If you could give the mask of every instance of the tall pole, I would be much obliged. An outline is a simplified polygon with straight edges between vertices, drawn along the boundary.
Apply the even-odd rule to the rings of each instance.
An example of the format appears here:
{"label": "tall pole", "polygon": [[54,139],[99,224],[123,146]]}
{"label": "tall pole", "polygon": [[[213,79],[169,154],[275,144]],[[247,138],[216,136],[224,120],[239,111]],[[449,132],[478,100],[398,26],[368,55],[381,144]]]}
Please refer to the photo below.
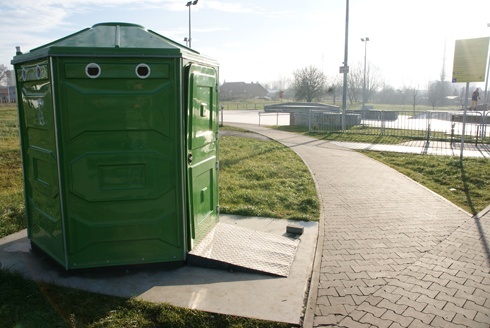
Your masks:
{"label": "tall pole", "polygon": [[367,42],[369,41],[369,37],[365,37],[367,38],[361,38],[361,41],[365,43],[365,49],[364,64],[364,68],[363,87],[363,93],[362,110],[366,109],[365,108],[366,98],[366,71],[367,53]]}
{"label": "tall pole", "polygon": [[466,116],[467,112],[468,103],[469,91],[469,82],[466,82],[465,102],[464,107],[463,117],[462,124],[462,134],[461,138],[460,157],[460,162],[462,165],[464,148],[465,138]]}
{"label": "tall pole", "polygon": [[189,9],[189,17],[188,21],[189,23],[188,40],[187,39],[189,48],[191,48],[191,6],[197,4],[198,0],[193,0],[195,1],[188,1],[186,4],[186,5]]}
{"label": "tall pole", "polygon": [[349,9],[349,0],[346,0],[346,12],[345,35],[345,41],[344,56],[343,84],[342,107],[342,131],[345,132],[346,128],[346,114],[347,92],[347,85],[348,63],[348,31]]}
{"label": "tall pole", "polygon": [[[485,83],[485,98],[486,109],[488,110],[489,107],[488,102],[488,82],[489,78],[490,62],[490,57],[489,55],[489,60],[487,66],[486,78]],[[487,27],[490,27],[490,23],[487,23]]]}

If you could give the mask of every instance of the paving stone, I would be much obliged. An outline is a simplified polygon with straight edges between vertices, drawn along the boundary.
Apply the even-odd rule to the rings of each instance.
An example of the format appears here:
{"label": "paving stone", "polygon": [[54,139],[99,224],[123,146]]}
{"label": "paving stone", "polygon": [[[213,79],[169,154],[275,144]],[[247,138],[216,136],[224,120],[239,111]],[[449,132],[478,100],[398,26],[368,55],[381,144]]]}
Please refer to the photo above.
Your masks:
{"label": "paving stone", "polygon": [[435,298],[440,292],[438,291],[434,291],[429,289],[425,289],[417,285],[415,285],[410,291],[414,293],[418,293],[426,295],[431,298]]}
{"label": "paving stone", "polygon": [[347,315],[348,313],[343,305],[327,306],[329,305],[319,305],[319,308],[322,315],[325,316],[333,314],[334,315]]}
{"label": "paving stone", "polygon": [[447,303],[447,301],[443,300],[439,300],[432,298],[429,297],[425,295],[421,295],[417,300],[417,302],[421,302],[432,305],[437,308],[441,309],[445,308],[444,307]]}
{"label": "paving stone", "polygon": [[[377,291],[372,295],[380,297],[387,299],[393,302],[394,303],[396,303],[397,300],[401,298],[401,295],[391,293],[386,291],[385,288]],[[396,290],[396,289],[397,288],[393,289]]]}
{"label": "paving stone", "polygon": [[437,283],[433,283],[429,288],[431,290],[445,293],[451,296],[453,296],[456,294],[457,290],[457,289],[444,286]]}
{"label": "paving stone", "polygon": [[[463,277],[458,276],[455,274],[449,274],[445,272],[442,274],[441,274],[440,278],[443,279],[459,283],[459,284],[463,284],[465,283],[467,279]],[[447,284],[446,285],[447,287]]]}
{"label": "paving stone", "polygon": [[434,315],[429,313],[425,313],[420,311],[415,310],[414,308],[409,307],[404,311],[403,316],[406,316],[411,317],[415,319],[418,319],[427,324],[430,324],[434,317]]}
{"label": "paving stone", "polygon": [[390,320],[399,324],[403,327],[408,327],[410,324],[414,319],[414,318],[407,316],[399,315],[394,312],[390,310],[387,310],[381,317],[381,318],[386,320]]}
{"label": "paving stone", "polygon": [[383,298],[375,296],[369,296],[366,300],[370,305],[375,306],[380,303],[383,299]]}
{"label": "paving stone", "polygon": [[381,308],[374,306],[371,305],[366,302],[365,302],[358,306],[357,310],[363,311],[369,313],[370,313],[377,317],[381,317],[387,310],[383,308]]}
{"label": "paving stone", "polygon": [[449,302],[454,304],[460,307],[462,307],[466,301],[465,299],[458,298],[445,294],[447,293],[439,292],[435,298],[438,300],[441,300]]}
{"label": "paving stone", "polygon": [[328,296],[339,296],[336,289],[334,287],[326,288],[321,288],[321,286],[318,290],[318,295],[319,297]]}
{"label": "paving stone", "polygon": [[414,293],[401,288],[397,288],[391,293],[403,296],[412,300],[415,300],[420,297],[421,294],[419,293]]}
{"label": "paving stone", "polygon": [[433,273],[434,273],[432,270],[431,272],[426,274],[422,279],[423,280],[429,282],[436,283],[442,286],[444,286],[450,281],[447,279],[440,278],[440,274],[439,276],[434,276]]}
{"label": "paving stone", "polygon": [[405,305],[413,308],[418,311],[422,311],[427,305],[428,304],[419,301],[415,301],[406,297],[401,297],[397,302],[397,304]]}
{"label": "paving stone", "polygon": [[[463,308],[471,310],[474,310],[478,312],[485,313],[490,316],[490,308],[484,304],[483,305],[479,305],[475,303],[472,301],[468,301],[464,304]],[[486,300],[489,301],[490,301],[490,300]]]}
{"label": "paving stone", "polygon": [[339,305],[355,305],[355,303],[352,297],[353,296],[347,295],[345,296],[337,296],[339,297],[332,296],[328,296],[329,301],[332,306]]}
{"label": "paving stone", "polygon": [[[472,294],[478,297],[482,297],[488,299],[490,299],[490,288],[483,286],[481,287],[486,289],[484,290],[480,288],[476,288],[475,292]],[[489,274],[490,276],[490,271]]]}
{"label": "paving stone", "polygon": [[443,310],[458,313],[464,315],[466,318],[471,319],[475,318],[477,311],[469,309],[467,309],[457,306],[450,302],[448,302],[444,308]]}
{"label": "paving stone", "polygon": [[386,285],[387,282],[388,281],[382,278],[378,278],[376,279],[363,279],[363,283],[364,282],[366,286],[371,287],[378,286],[382,286]]}
{"label": "paving stone", "polygon": [[[424,323],[418,319],[416,319],[412,321],[408,328],[427,328],[438,327],[440,326],[436,326],[428,325]],[[390,328],[392,328],[391,326]]]}
{"label": "paving stone", "polygon": [[336,289],[339,295],[339,296],[352,295],[359,295],[359,296],[363,295],[363,294],[359,288],[359,287],[342,288],[337,287]]}
{"label": "paving stone", "polygon": [[[353,272],[349,272],[345,274],[352,280],[363,279],[370,279],[369,275],[365,272],[361,272],[357,273]],[[363,282],[365,283],[364,280]]]}
{"label": "paving stone", "polygon": [[359,305],[363,303],[369,296],[364,296],[354,295],[350,295],[352,296],[354,301],[356,305]]}
{"label": "paving stone", "polygon": [[451,322],[451,320],[455,317],[456,313],[447,311],[445,311],[441,309],[429,304],[428,306],[424,308],[422,312],[429,314],[431,314],[442,317],[445,320]]}
{"label": "paving stone", "polygon": [[447,285],[448,288],[452,288],[458,290],[458,291],[462,291],[469,295],[473,294],[476,289],[476,288],[470,286],[466,286],[453,281],[450,281]]}
{"label": "paving stone", "polygon": [[408,291],[409,290],[412,288],[412,284],[408,282],[399,280],[395,278],[393,279],[386,279],[389,284],[393,286],[396,286]]}
{"label": "paving stone", "polygon": [[356,287],[365,287],[366,285],[366,283],[361,279],[357,279],[353,280],[342,280],[342,284],[343,284],[345,288]]}
{"label": "paving stone", "polygon": [[358,321],[365,315],[366,315],[366,312],[357,310],[352,310],[354,311],[350,311],[348,317],[349,317],[355,321],[359,322]]}
{"label": "paving stone", "polygon": [[397,304],[393,303],[388,300],[384,299],[378,305],[377,303],[377,307],[385,308],[393,311],[398,314],[402,314],[407,308],[407,306],[402,304]]}
{"label": "paving stone", "polygon": [[368,313],[360,319],[359,322],[364,323],[370,324],[376,326],[374,327],[382,328],[386,328],[390,327],[393,322],[394,321],[381,319],[372,315],[371,313]]}
{"label": "paving stone", "polygon": [[345,316],[329,315],[327,316],[315,316],[314,321],[314,326],[317,327],[333,325],[337,325],[344,317]]}
{"label": "paving stone", "polygon": [[380,288],[379,286],[376,286],[372,287],[359,287],[359,288],[361,292],[364,296],[368,296],[373,294],[379,290]]}
{"label": "paving stone", "polygon": [[487,308],[487,311],[483,312],[478,312],[474,320],[478,322],[484,323],[488,325],[490,328],[490,314]]}
{"label": "paving stone", "polygon": [[355,321],[351,318],[350,317],[346,317],[341,321],[339,322],[338,327],[353,328],[371,328],[372,326],[370,324],[362,323]]}
{"label": "paving stone", "polygon": [[431,326],[435,327],[452,328],[468,328],[466,326],[454,323],[449,322],[443,319],[442,317],[436,316],[433,321],[432,320]]}
{"label": "paving stone", "polygon": [[458,290],[454,296],[460,298],[466,299],[467,301],[471,301],[479,305],[483,305],[485,303],[486,299],[485,297],[480,297],[476,295],[472,294],[469,294],[462,290]]}
{"label": "paving stone", "polygon": [[330,303],[327,296],[320,296],[318,297],[317,298],[317,305],[325,305],[330,306]]}
{"label": "paving stone", "polygon": [[486,323],[478,322],[474,320],[468,318],[460,314],[456,314],[452,322],[456,324],[459,324],[464,325],[468,327],[475,328],[488,328],[488,324]]}

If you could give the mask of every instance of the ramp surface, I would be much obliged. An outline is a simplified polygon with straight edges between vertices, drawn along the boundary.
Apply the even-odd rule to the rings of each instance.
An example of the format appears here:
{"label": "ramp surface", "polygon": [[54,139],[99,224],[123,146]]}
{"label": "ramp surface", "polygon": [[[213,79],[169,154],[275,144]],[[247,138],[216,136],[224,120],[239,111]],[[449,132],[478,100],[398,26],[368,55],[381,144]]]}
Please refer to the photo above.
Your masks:
{"label": "ramp surface", "polygon": [[219,222],[213,230],[196,246],[188,253],[188,261],[192,264],[201,266],[242,268],[254,271],[263,272],[279,276],[287,277],[292,264],[299,244],[299,240],[280,235],[259,231]]}

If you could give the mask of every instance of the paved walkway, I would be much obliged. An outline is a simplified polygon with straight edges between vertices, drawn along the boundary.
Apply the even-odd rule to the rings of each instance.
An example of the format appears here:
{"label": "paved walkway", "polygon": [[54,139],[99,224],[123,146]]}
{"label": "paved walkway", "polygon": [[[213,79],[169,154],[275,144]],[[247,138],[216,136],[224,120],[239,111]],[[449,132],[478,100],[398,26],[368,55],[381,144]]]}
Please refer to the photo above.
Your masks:
{"label": "paved walkway", "polygon": [[252,125],[240,125],[247,129],[267,136],[288,146],[300,155],[311,171],[315,181],[321,202],[320,230],[314,267],[303,327],[486,327],[490,327],[490,259],[488,235],[490,231],[490,206],[478,216],[474,217],[426,188],[394,170],[361,154],[334,143]]}
{"label": "paved walkway", "polygon": [[[337,142],[333,141],[331,143],[351,149],[360,150],[383,151],[403,153],[421,154],[445,156],[461,156],[461,142],[453,142],[429,141],[417,140],[395,145],[377,144],[353,142]],[[490,145],[486,144],[465,143],[463,153],[463,157],[484,158],[490,158]]]}

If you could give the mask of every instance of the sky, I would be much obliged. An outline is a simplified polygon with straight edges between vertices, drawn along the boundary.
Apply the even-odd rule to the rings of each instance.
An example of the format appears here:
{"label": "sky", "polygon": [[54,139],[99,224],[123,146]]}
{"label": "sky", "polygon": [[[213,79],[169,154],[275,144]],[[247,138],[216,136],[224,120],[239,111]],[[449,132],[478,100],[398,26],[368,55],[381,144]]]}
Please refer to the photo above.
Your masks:
{"label": "sky", "polygon": [[[319,68],[331,82],[343,76],[338,71],[344,60],[346,17],[346,0],[200,0],[191,7],[192,48],[220,62],[220,82],[251,82],[270,83],[292,79],[295,71],[308,66]],[[396,88],[411,87],[426,88],[430,81],[438,80],[444,66],[447,80],[451,80],[455,40],[477,38],[490,36],[490,1],[486,0],[349,0],[348,44],[348,65],[352,68],[363,67],[365,53],[368,67],[375,68],[384,82]],[[122,22],[139,24],[184,45],[189,32],[189,8],[184,0],[0,0],[0,63],[11,67],[10,62],[15,54],[15,47],[20,46],[23,53],[101,22]],[[366,43],[360,40],[367,37],[371,40]]]}

